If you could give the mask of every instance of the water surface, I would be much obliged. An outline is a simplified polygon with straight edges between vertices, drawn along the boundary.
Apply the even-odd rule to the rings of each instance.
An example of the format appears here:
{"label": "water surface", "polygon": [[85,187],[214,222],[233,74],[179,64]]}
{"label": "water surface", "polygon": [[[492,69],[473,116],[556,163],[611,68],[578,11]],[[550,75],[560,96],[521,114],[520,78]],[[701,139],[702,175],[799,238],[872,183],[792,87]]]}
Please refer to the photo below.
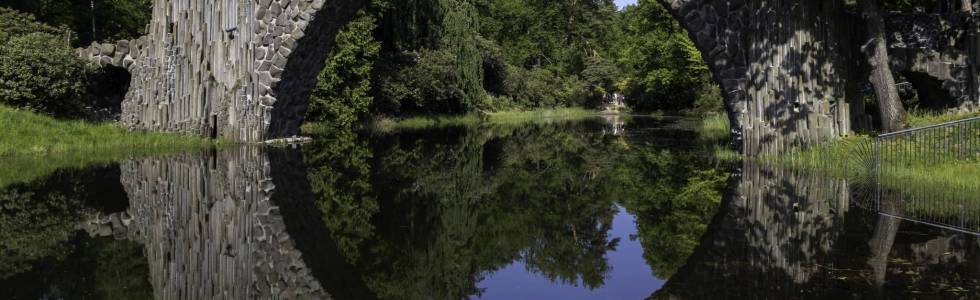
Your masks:
{"label": "water surface", "polygon": [[722,162],[713,158],[688,119],[634,118],[516,125],[487,125],[385,133],[335,131],[317,133],[315,142],[297,147],[271,148],[246,147],[132,159],[79,170],[61,170],[37,180],[0,186],[0,288],[8,298],[183,299],[298,297],[356,299],[629,299],[682,297],[691,299],[880,298],[972,299],[980,296],[980,242],[963,220],[957,228],[918,223],[914,219],[949,220],[926,210],[887,197],[869,202],[844,180],[763,166],[753,162]]}

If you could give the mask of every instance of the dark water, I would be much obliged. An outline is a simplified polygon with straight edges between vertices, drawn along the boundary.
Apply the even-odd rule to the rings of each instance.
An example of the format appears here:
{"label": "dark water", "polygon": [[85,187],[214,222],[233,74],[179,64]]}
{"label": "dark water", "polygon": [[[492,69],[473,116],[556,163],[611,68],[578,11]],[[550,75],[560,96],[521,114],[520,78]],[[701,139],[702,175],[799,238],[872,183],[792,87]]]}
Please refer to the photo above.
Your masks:
{"label": "dark water", "polygon": [[688,120],[636,118],[625,122],[602,120],[568,123],[445,129],[389,134],[334,132],[320,134],[313,144],[284,148],[240,148],[128,160],[84,170],[62,170],[40,180],[0,188],[0,298],[137,299],[298,298],[373,299],[597,299],[686,298],[695,299],[874,298],[977,299],[980,295],[980,240],[967,228],[948,229],[914,222],[918,218],[936,217],[885,199],[871,204],[853,192],[847,181],[764,167],[750,161],[725,163],[714,160]]}

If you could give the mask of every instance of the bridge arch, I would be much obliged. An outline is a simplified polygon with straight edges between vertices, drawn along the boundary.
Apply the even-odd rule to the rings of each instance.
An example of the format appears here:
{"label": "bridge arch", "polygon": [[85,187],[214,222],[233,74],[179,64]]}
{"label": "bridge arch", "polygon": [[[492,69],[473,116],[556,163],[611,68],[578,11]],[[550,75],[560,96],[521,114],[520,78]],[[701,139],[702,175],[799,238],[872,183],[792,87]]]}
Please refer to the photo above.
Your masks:
{"label": "bridge arch", "polygon": [[[155,0],[149,34],[134,41],[124,41],[126,53],[99,52],[90,56],[95,61],[121,63],[133,74],[131,87],[123,104],[122,123],[134,129],[217,135],[234,140],[256,142],[295,135],[304,117],[307,99],[337,33],[369,1],[365,0],[215,0],[199,1]],[[746,154],[775,153],[792,146],[817,142],[849,133],[851,126],[851,110],[862,110],[856,90],[848,62],[855,59],[850,51],[849,25],[840,0],[660,0],[689,33],[722,88],[736,143]]]}

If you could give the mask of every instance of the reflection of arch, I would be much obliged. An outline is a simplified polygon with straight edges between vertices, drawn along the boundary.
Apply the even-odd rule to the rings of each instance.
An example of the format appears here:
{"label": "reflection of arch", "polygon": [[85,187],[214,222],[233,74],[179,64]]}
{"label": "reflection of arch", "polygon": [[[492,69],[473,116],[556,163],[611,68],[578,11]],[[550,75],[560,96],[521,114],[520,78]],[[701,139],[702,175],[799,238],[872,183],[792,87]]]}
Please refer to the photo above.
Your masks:
{"label": "reflection of arch", "polygon": [[713,298],[717,295],[727,295],[725,299],[765,299],[799,295],[799,287],[809,282],[818,269],[810,264],[835,249],[834,244],[844,232],[841,225],[848,208],[848,194],[846,186],[841,181],[800,175],[792,172],[768,170],[752,162],[747,162],[743,165],[741,177],[733,179],[731,190],[701,241],[699,247],[686,263],[655,296],[682,295],[686,298],[697,299]]}
{"label": "reflection of arch", "polygon": [[[967,286],[966,295],[977,295],[975,280],[979,261],[976,254],[980,249],[975,236],[904,222],[852,207],[848,184],[844,181],[785,170],[770,170],[748,161],[743,164],[740,175],[733,180],[729,193],[695,251],[680,270],[651,299],[786,299],[872,296],[882,291],[886,298],[907,298],[921,291],[936,292],[934,287],[944,284]],[[889,259],[898,259],[910,263],[905,265],[890,263]],[[902,235],[898,227],[913,233]],[[917,275],[907,275],[910,269]],[[875,290],[884,285],[884,291]]]}
{"label": "reflection of arch", "polygon": [[[125,63],[134,74],[132,88],[124,105],[123,122],[130,127],[204,134],[216,129],[223,137],[247,141],[257,141],[296,134],[305,110],[305,102],[337,32],[368,0],[329,1],[319,0],[294,1],[278,0],[216,0],[184,2],[156,0],[149,34],[137,40],[124,42],[127,54],[95,57]],[[726,94],[727,107],[743,150],[750,154],[780,151],[791,145],[813,142],[844,134],[849,130],[851,104],[843,100],[854,95],[847,93],[849,69],[843,62],[850,60],[846,24],[839,1],[813,0],[800,4],[795,0],[764,1],[760,0],[733,1],[721,0],[662,0],[690,33]]]}
{"label": "reflection of arch", "polygon": [[142,159],[121,163],[122,181],[130,200],[130,208],[124,212],[103,217],[83,225],[92,235],[112,235],[142,243],[150,268],[150,281],[157,299],[209,299],[218,298],[241,299],[293,298],[304,295],[323,300],[328,296],[313,273],[294,238],[297,232],[287,232],[288,222],[282,217],[283,211],[277,204],[298,192],[279,188],[279,184],[302,182],[306,177],[290,178],[275,175],[295,175],[299,173],[282,171],[282,167],[274,164],[289,164],[289,154],[277,155],[272,162],[263,150],[256,148],[241,148],[217,154]]}

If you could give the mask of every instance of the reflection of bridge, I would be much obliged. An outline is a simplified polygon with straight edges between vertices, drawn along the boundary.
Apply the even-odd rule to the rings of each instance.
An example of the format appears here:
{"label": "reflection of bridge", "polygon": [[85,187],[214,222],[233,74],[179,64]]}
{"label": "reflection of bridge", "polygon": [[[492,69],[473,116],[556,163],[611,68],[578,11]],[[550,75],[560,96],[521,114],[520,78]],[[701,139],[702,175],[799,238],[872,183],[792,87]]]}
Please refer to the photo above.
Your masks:
{"label": "reflection of bridge", "polygon": [[[122,163],[122,181],[129,197],[130,207],[127,211],[102,217],[83,226],[92,235],[110,235],[143,243],[150,268],[150,281],[157,299],[258,299],[277,298],[292,299],[300,296],[321,299],[328,297],[301,254],[295,238],[289,233],[280,208],[274,204],[273,196],[280,192],[276,185],[285,180],[305,181],[305,178],[273,178],[274,169],[264,150],[254,148],[241,148],[217,154],[141,159]],[[287,199],[274,201],[280,204]]]}
{"label": "reflection of bridge", "polygon": [[[934,230],[928,235],[918,235],[903,242],[898,231],[901,220],[860,209],[849,209],[853,201],[847,181],[788,171],[770,170],[748,161],[743,164],[740,177],[734,180],[730,194],[724,201],[695,252],[686,263],[653,298],[660,299],[725,299],[820,298],[834,296],[869,295],[887,279],[902,276],[901,266],[889,265],[889,257],[897,256],[916,265],[919,278],[910,283],[934,283],[951,279],[944,277],[954,272],[966,278],[980,276],[980,245],[976,237]],[[929,269],[940,270],[938,278],[926,274]],[[839,276],[848,277],[857,282],[840,281]],[[966,293],[979,293],[975,286]]]}

